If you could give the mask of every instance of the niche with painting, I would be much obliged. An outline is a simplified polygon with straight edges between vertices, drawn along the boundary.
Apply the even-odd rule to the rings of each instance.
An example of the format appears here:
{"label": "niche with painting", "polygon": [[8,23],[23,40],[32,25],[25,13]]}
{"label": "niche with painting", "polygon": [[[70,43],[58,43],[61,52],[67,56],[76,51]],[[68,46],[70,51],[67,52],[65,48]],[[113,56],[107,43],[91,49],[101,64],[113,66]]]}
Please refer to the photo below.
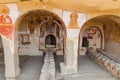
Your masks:
{"label": "niche with painting", "polygon": [[83,41],[82,46],[85,47],[90,47],[97,48],[101,48],[101,43],[102,45],[101,41],[102,43],[102,37],[101,33],[99,29],[93,26],[94,27],[90,27],[86,29],[83,33],[83,39],[82,43]]}

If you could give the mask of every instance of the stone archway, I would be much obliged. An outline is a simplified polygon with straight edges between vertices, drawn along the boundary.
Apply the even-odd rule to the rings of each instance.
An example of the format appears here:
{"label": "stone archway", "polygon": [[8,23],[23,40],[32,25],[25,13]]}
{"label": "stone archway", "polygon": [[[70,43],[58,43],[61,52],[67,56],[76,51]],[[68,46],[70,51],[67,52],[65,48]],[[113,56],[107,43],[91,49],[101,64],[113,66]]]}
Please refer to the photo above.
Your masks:
{"label": "stone archway", "polygon": [[[79,54],[81,54],[83,49],[82,47],[84,46],[85,47],[93,47],[88,49],[87,50],[87,55],[92,59],[98,63],[99,65],[103,67],[104,65],[104,69],[105,69],[109,72],[114,76],[118,78],[117,70],[114,70],[115,67],[119,64],[120,52],[120,25],[119,26],[120,17],[113,15],[101,15],[103,16],[98,16],[87,21],[82,27],[80,31],[79,40]],[[101,44],[101,46],[97,47],[89,45],[89,41],[88,38],[89,38],[92,39],[93,37],[94,36],[90,36],[95,33],[93,32],[95,31],[91,32],[91,30],[88,30],[92,27],[96,27],[96,28],[99,32],[100,35],[101,33],[100,41],[99,39],[99,44]],[[88,34],[90,35],[88,35],[86,36],[87,38],[84,38],[85,42],[86,40],[86,45],[84,41],[83,41],[83,37],[86,35],[83,35],[84,31],[85,33],[87,29],[88,31],[87,35]],[[111,67],[107,64],[110,62],[115,62],[110,64],[110,65],[114,65],[115,66]],[[95,43],[94,39],[93,42]],[[93,34],[89,34],[90,33],[92,33]],[[98,48],[100,49],[97,49]]]}
{"label": "stone archway", "polygon": [[51,35],[47,35],[45,39],[45,44],[46,48],[55,48],[56,46],[56,40],[55,36]]}
{"label": "stone archway", "polygon": [[89,27],[83,31],[82,37],[83,39],[82,40],[82,44],[81,53],[84,54],[86,53],[88,47],[89,49],[91,47],[96,49],[101,48],[102,48],[102,34],[100,29],[94,26],[91,26]]}
{"label": "stone archway", "polygon": [[[62,50],[64,54],[65,53],[64,50],[66,47],[66,28],[63,21],[62,20],[62,19],[52,12],[44,10],[31,10],[33,11],[29,11],[22,15],[20,15],[16,21],[15,26],[14,33],[14,37],[15,37],[17,38],[13,41],[15,41],[14,43],[18,45],[15,45],[16,50],[18,54],[22,56],[22,55],[26,55],[30,56],[28,55],[35,56],[42,55],[44,53],[45,47],[45,38],[48,34],[55,35],[55,37],[56,41],[56,46],[60,46],[58,45],[57,44],[58,43],[61,41],[63,46],[61,49],[58,48],[58,50],[61,50]],[[53,33],[48,29],[48,32],[47,33],[43,33],[47,31],[46,26],[47,25],[49,25],[45,23],[50,23],[48,22],[53,22],[54,24],[54,26],[60,26],[58,27],[54,27],[55,29],[60,28],[60,31],[63,31],[59,33],[61,34],[59,38],[59,36],[57,36],[57,31]],[[50,20],[53,19],[53,21]],[[27,48],[24,47],[28,46],[27,47]],[[55,50],[57,51],[57,49]],[[27,54],[24,54],[25,53]]]}
{"label": "stone archway", "polygon": [[[35,36],[39,37],[39,38],[43,37],[41,35],[42,34],[46,31],[44,28],[45,25],[47,25],[45,24],[49,22],[49,19],[53,19],[53,23],[55,23],[58,27],[59,25],[59,27],[62,32],[60,32],[61,36],[59,36],[63,38],[64,39],[60,41],[63,41],[63,52],[64,54],[64,50],[66,47],[66,28],[64,24],[64,23],[61,18],[56,15],[55,13],[45,10],[41,10],[43,9],[39,10],[35,10],[29,11],[17,18],[19,19],[16,20],[15,29],[14,28],[15,32],[14,34],[16,38],[15,43],[16,43],[20,42],[18,41],[19,37],[17,36],[20,35],[16,32],[23,31],[23,34],[25,31],[26,35],[24,35],[29,37],[29,38],[28,37],[29,41],[30,39],[29,40],[30,36],[29,35],[29,33],[32,34],[35,32],[39,32],[35,34],[37,34],[38,34],[38,35]],[[26,24],[26,21],[27,19],[30,20],[30,17],[33,21],[33,23],[34,25],[34,21],[37,20],[37,22],[35,22],[35,24],[39,25],[35,27],[33,27],[31,25],[31,27],[28,25],[25,26],[24,24]],[[40,50],[45,48],[42,48],[42,46],[41,46],[40,45],[44,44],[42,42],[41,44],[39,43],[38,42],[39,46],[41,47],[39,49]],[[18,50],[19,45],[15,45],[17,50]],[[41,29],[43,28],[45,31],[42,31]],[[28,28],[30,29],[26,31],[27,28]],[[38,39],[41,41],[43,40]],[[30,22],[29,20],[28,24]],[[40,33],[40,36],[40,37],[39,36]]]}
{"label": "stone archway", "polygon": [[79,55],[81,53],[83,37],[83,35],[82,35],[84,31],[88,28],[92,26],[94,26],[99,29],[100,33],[101,31],[101,36],[102,40],[101,41],[101,45],[100,49],[105,50],[109,52],[110,50],[112,53],[116,52],[115,56],[116,55],[120,55],[118,54],[119,50],[119,49],[116,48],[118,52],[114,51],[116,49],[112,50],[110,49],[113,49],[113,45],[115,47],[116,44],[119,44],[119,36],[118,38],[119,34],[119,26],[120,28],[119,23],[120,17],[113,15],[101,15],[103,16],[98,16],[91,19],[86,22],[82,27],[80,31],[79,38],[79,50],[78,48]]}

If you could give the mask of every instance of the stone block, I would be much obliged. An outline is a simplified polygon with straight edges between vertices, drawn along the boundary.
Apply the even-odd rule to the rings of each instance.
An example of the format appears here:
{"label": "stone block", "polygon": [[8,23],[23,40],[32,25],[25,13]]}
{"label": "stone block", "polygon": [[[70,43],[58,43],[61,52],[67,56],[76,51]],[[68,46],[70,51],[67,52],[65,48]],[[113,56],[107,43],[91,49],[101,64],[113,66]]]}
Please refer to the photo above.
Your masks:
{"label": "stone block", "polygon": [[63,51],[57,51],[57,55],[63,55]]}
{"label": "stone block", "polygon": [[7,77],[6,80],[16,80],[16,78],[14,77]]}
{"label": "stone block", "polygon": [[61,73],[62,74],[68,74],[77,73],[77,70],[75,66],[67,66],[63,63],[60,63]]}

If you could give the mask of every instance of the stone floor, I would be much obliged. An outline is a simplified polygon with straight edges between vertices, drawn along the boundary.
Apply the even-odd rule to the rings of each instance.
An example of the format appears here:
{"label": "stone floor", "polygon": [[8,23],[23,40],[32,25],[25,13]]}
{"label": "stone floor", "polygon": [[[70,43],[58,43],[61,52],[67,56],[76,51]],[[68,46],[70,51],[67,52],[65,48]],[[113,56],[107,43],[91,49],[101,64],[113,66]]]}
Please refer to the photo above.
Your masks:
{"label": "stone floor", "polygon": [[[117,80],[113,77],[107,72],[98,65],[87,56],[82,56],[78,58],[78,62],[79,60],[78,65],[79,63],[78,68],[78,73],[70,75],[62,75],[60,74],[60,70],[59,63],[63,61],[63,56],[57,56],[55,57],[56,67],[56,80]],[[43,57],[41,56],[36,56],[32,57],[26,56],[28,57],[21,57],[20,61],[21,73],[19,77],[18,76],[17,80],[39,80],[40,72],[41,69],[43,64]],[[0,63],[0,80],[4,80],[4,65],[1,65]]]}
{"label": "stone floor", "polygon": [[[59,71],[61,70],[57,69],[57,71],[56,80],[117,80],[115,78],[110,75],[112,74],[110,74],[102,68],[97,64],[90,58],[87,56],[80,56],[78,59],[79,63],[78,61],[78,73],[70,75],[61,75]],[[60,60],[55,62],[58,63],[59,63],[61,59],[62,62],[62,58],[58,57],[56,58]]]}
{"label": "stone floor", "polygon": [[0,80],[4,80],[5,69],[3,68],[5,68],[4,64],[0,64]]}
{"label": "stone floor", "polygon": [[[24,57],[20,57],[22,58],[20,64],[21,62],[21,67],[20,65],[21,69],[21,75],[16,79],[19,80],[39,80],[40,73],[43,63],[43,58],[44,57],[40,56],[26,57],[28,56]],[[24,58],[24,59],[23,60],[23,58]]]}

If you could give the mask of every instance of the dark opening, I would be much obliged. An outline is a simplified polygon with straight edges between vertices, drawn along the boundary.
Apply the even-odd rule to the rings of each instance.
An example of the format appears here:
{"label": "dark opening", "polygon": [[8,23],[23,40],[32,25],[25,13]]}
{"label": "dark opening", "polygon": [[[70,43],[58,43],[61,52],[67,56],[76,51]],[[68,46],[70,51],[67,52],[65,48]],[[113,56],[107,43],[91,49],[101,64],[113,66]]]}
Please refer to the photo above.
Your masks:
{"label": "dark opening", "polygon": [[48,35],[45,40],[45,46],[48,47],[56,47],[56,40],[55,36],[51,35]]}
{"label": "dark opening", "polygon": [[82,46],[84,47],[88,47],[89,45],[89,40],[88,42],[87,37],[83,37],[83,41]]}

